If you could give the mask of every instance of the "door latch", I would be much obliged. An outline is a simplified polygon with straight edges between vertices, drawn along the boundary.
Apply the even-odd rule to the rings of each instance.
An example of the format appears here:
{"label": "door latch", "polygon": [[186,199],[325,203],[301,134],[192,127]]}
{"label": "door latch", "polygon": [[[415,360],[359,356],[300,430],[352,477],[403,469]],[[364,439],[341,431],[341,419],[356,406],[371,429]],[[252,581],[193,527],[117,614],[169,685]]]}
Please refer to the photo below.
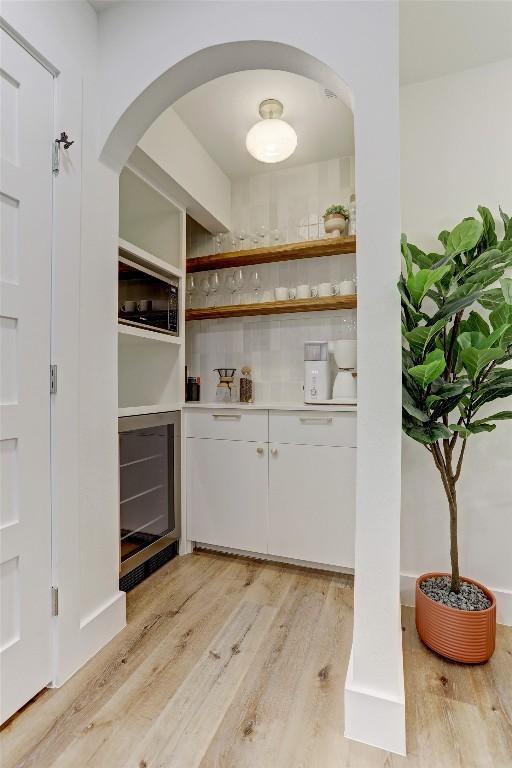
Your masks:
{"label": "door latch", "polygon": [[70,148],[75,142],[69,139],[69,137],[65,131],[60,133],[60,138],[55,139],[53,143],[52,154],[52,170],[54,175],[58,175],[60,168],[60,153],[61,147],[66,150]]}

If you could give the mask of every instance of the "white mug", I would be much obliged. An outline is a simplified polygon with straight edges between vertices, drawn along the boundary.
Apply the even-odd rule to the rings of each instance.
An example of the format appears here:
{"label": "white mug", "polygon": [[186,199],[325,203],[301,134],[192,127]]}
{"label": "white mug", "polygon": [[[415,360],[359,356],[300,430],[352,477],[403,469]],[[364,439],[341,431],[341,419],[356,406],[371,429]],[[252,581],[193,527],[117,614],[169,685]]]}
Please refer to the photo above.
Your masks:
{"label": "white mug", "polygon": [[355,286],[354,281],[349,279],[350,280],[345,280],[339,283],[338,287],[339,295],[351,295],[355,293]]}
{"label": "white mug", "polygon": [[326,297],[334,295],[336,292],[336,288],[330,283],[325,282],[318,285],[318,297]]}
{"label": "white mug", "polygon": [[288,288],[281,286],[276,288],[275,289],[275,296],[276,300],[281,301],[289,299]]}
{"label": "white mug", "polygon": [[122,311],[127,313],[131,312],[135,312],[137,309],[137,302],[133,300],[128,300],[130,301],[125,301],[121,306]]}
{"label": "white mug", "polygon": [[302,299],[309,298],[311,294],[311,290],[309,285],[307,284],[302,284],[297,286],[296,292],[296,296],[298,299]]}
{"label": "white mug", "polygon": [[270,290],[265,290],[263,293],[263,302],[269,302],[274,301],[275,297],[275,293],[274,289],[268,289]]}

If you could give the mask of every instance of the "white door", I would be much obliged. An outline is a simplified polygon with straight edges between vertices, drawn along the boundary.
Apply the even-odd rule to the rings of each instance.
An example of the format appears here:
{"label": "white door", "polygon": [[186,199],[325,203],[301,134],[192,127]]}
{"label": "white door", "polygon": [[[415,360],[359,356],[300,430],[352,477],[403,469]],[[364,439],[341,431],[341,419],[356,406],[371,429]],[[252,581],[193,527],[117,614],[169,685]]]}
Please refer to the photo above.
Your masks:
{"label": "white door", "polygon": [[0,112],[1,116],[0,219],[0,537],[0,722],[8,718],[51,680],[51,594],[50,413],[49,376],[50,354],[52,181],[51,176],[51,154],[53,111],[53,78],[34,58],[4,32],[0,30]]}
{"label": "white door", "polygon": [[195,438],[187,438],[187,512],[190,540],[237,549],[266,553],[267,547],[268,471],[267,444],[263,443]]}
{"label": "white door", "polygon": [[269,553],[312,562],[353,568],[354,564],[356,448],[283,444],[271,444],[269,466]]}

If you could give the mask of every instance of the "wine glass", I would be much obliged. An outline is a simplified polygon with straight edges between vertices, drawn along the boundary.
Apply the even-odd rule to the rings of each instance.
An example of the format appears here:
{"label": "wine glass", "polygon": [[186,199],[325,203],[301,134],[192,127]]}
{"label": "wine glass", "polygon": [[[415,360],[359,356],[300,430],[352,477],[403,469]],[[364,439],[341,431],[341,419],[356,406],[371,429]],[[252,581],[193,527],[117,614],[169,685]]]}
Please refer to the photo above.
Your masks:
{"label": "wine glass", "polygon": [[223,234],[219,233],[215,235],[214,239],[214,243],[215,253],[217,254],[222,252],[222,235]]}
{"label": "wine glass", "polygon": [[265,239],[267,235],[267,228],[263,225],[262,225],[257,228],[257,234],[260,240],[260,245],[263,246],[265,245]]}
{"label": "wine glass", "polygon": [[234,292],[234,303],[239,304],[241,303],[241,292],[244,285],[244,274],[241,268],[237,268],[234,272],[232,277]]}
{"label": "wine glass", "polygon": [[251,301],[254,294],[254,302],[259,303],[261,299],[260,288],[261,290],[261,279],[260,274],[257,270],[253,270],[250,275],[249,282],[249,286],[251,290]]}
{"label": "wine glass", "polygon": [[188,274],[186,280],[187,305],[189,308],[193,306],[193,300],[194,294],[196,290],[196,282],[194,274]]}
{"label": "wine glass", "polygon": [[214,307],[217,306],[217,294],[220,284],[219,275],[217,271],[215,271],[210,273],[208,279],[209,293],[212,297],[210,306]]}
{"label": "wine glass", "polygon": [[249,235],[252,244],[252,248],[259,248],[261,244],[260,241],[259,235],[256,233],[254,233]]}
{"label": "wine glass", "polygon": [[277,245],[280,239],[281,239],[281,235],[279,229],[273,229],[270,234],[271,239],[273,245]]}
{"label": "wine glass", "polygon": [[210,304],[209,301],[210,287],[209,280],[207,272],[202,278],[200,287],[201,291],[204,296],[204,306],[209,308]]}
{"label": "wine glass", "polygon": [[247,238],[247,233],[244,229],[240,230],[238,234],[238,238],[240,242],[240,250],[244,250],[244,242]]}

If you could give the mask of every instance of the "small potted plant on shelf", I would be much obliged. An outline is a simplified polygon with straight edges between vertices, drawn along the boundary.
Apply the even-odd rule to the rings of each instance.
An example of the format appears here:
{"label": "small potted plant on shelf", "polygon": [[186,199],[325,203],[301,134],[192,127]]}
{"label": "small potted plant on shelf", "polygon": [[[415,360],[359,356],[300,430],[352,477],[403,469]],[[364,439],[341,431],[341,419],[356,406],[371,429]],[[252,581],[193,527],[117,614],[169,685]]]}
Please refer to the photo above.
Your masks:
{"label": "small potted plant on shelf", "polygon": [[323,215],[325,232],[331,237],[340,237],[344,232],[346,227],[346,223],[349,217],[348,211],[344,205],[333,205],[328,207]]}
{"label": "small potted plant on shelf", "polygon": [[497,410],[489,405],[512,394],[512,369],[506,365],[512,360],[512,279],[504,276],[506,269],[512,266],[512,219],[500,210],[504,227],[504,239],[497,238],[494,219],[489,209],[479,206],[480,219],[466,218],[450,232],[444,231],[438,236],[445,253],[425,253],[402,237],[403,272],[398,282],[402,311],[403,431],[426,448],[439,473],[449,512],[451,573],[427,573],[418,578],[416,584],[416,627],[423,642],[437,653],[458,662],[476,663],[488,660],[494,651],[496,627],[496,599],[486,587],[459,573],[457,484],[461,476],[465,454],[478,434],[494,430],[498,421],[512,418],[512,410]]}

